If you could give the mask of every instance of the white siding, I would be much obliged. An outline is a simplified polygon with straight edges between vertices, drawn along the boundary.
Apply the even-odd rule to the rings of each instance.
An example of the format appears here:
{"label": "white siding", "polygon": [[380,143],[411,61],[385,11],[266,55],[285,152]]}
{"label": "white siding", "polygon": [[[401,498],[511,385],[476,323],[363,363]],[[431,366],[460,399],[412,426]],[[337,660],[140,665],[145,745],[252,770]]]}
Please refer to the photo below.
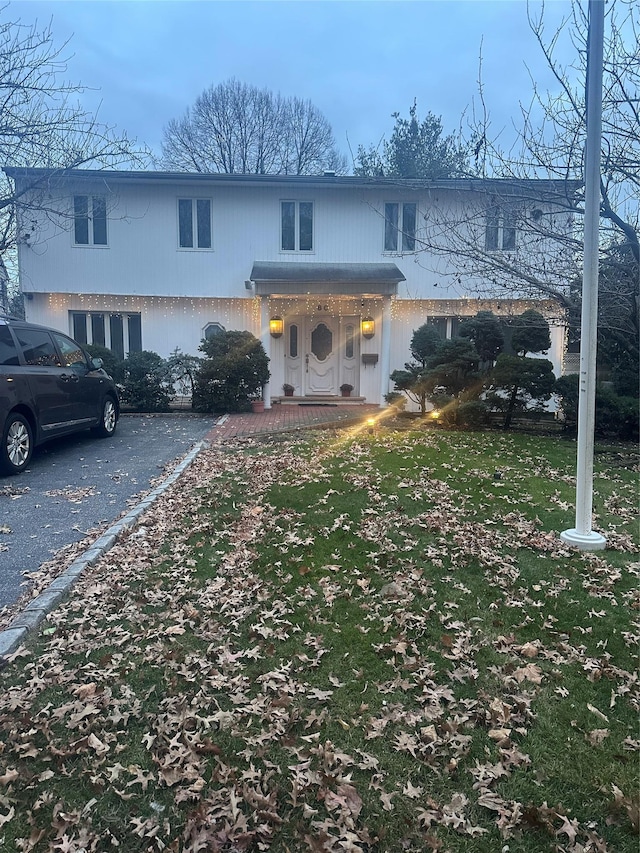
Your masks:
{"label": "white siding", "polygon": [[198,348],[204,335],[204,328],[209,323],[220,323],[226,330],[248,330],[258,337],[260,333],[259,305],[256,299],[217,299],[165,297],[130,297],[83,294],[36,294],[26,303],[28,318],[31,322],[52,326],[68,334],[73,334],[70,316],[72,312],[141,314],[142,336],[142,348],[156,352],[166,359],[176,348],[187,354],[198,355]]}
{"label": "white siding", "polygon": [[[438,298],[438,277],[415,262],[415,254],[397,255],[383,252],[384,203],[389,197],[377,190],[328,188],[255,187],[185,186],[135,184],[115,188],[112,180],[108,187],[108,247],[74,246],[71,217],[66,231],[44,218],[29,244],[20,246],[21,281],[24,292],[106,293],[200,297],[246,297],[245,284],[255,260],[327,263],[364,263],[393,261],[408,279],[399,288],[399,297]],[[314,201],[314,251],[301,254],[279,251],[281,199]],[[209,250],[178,248],[177,199],[187,197],[212,199],[213,248]],[[106,189],[98,185],[94,188],[83,187],[77,192],[101,194]],[[410,196],[406,200],[418,202],[419,216],[427,201]],[[59,200],[60,207],[70,203],[73,189],[66,200]]]}
{"label": "white siding", "polygon": [[[402,367],[408,359],[412,332],[429,318],[471,316],[481,309],[492,308],[498,314],[532,307],[532,303],[492,305],[471,298],[474,282],[468,279],[449,288],[451,270],[445,259],[435,259],[419,253],[398,254],[384,252],[384,202],[416,203],[418,236],[437,199],[427,191],[331,184],[268,182],[258,186],[242,181],[231,184],[215,181],[164,179],[119,180],[116,172],[101,178],[82,181],[48,203],[68,215],[66,221],[43,216],[19,249],[20,276],[29,319],[70,332],[70,311],[141,314],[142,347],[167,357],[175,348],[196,355],[207,323],[216,322],[228,329],[246,329],[262,337],[260,303],[245,287],[255,261],[289,261],[297,263],[395,263],[404,275],[391,309],[390,371]],[[108,246],[74,246],[72,210],[73,194],[108,196]],[[312,252],[280,252],[280,203],[283,199],[314,202],[314,246]],[[179,198],[211,199],[212,246],[211,250],[179,248],[177,204]],[[331,297],[336,315],[374,316],[378,332],[372,340],[361,340],[361,353],[381,353],[382,299],[360,301],[336,296]],[[473,194],[438,189],[437,203],[453,217],[480,210],[484,200]],[[392,384],[381,377],[381,358],[376,365],[360,366],[360,394],[375,402]],[[284,378],[283,344],[265,336],[271,349],[272,393],[279,396]],[[557,373],[561,374],[564,338],[562,323],[553,327],[550,356]],[[305,312],[305,296],[294,300],[268,300],[270,313]],[[478,240],[485,239],[477,218]]]}

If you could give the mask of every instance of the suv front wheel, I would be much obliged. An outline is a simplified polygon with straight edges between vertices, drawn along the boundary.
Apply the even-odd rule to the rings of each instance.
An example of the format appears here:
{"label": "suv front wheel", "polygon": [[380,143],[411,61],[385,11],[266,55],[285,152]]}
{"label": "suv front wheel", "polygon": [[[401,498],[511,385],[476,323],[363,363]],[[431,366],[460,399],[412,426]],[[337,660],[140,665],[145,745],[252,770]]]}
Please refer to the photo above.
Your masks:
{"label": "suv front wheel", "polygon": [[27,419],[19,413],[12,413],[8,417],[4,427],[0,449],[0,469],[3,473],[16,474],[24,470],[30,461],[33,448],[33,436],[31,427]]}
{"label": "suv front wheel", "polygon": [[100,437],[106,438],[112,436],[116,429],[118,414],[116,405],[112,397],[106,397],[103,403],[102,412],[100,422],[94,429],[95,434]]}

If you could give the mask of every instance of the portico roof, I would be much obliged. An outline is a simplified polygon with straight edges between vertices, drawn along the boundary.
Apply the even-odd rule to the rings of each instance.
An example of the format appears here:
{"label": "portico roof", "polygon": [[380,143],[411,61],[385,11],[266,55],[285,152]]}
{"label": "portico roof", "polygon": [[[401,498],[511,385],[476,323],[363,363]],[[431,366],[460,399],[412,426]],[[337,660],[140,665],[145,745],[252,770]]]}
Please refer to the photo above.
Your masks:
{"label": "portico roof", "polygon": [[351,295],[396,295],[398,282],[404,281],[405,277],[394,263],[339,263],[269,262],[255,261],[251,274],[251,281],[255,282],[255,295],[270,295],[274,294],[293,295],[315,294],[324,295],[334,294]]}

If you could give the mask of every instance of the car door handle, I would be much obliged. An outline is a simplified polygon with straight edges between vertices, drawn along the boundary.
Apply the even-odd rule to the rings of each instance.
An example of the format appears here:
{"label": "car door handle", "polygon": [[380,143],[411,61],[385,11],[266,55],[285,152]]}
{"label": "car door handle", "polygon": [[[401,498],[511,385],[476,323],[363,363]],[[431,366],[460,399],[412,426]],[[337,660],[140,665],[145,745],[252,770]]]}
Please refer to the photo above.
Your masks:
{"label": "car door handle", "polygon": [[74,382],[78,382],[79,381],[79,377],[75,374],[69,374],[63,373],[60,378],[64,381],[66,382],[70,381]]}

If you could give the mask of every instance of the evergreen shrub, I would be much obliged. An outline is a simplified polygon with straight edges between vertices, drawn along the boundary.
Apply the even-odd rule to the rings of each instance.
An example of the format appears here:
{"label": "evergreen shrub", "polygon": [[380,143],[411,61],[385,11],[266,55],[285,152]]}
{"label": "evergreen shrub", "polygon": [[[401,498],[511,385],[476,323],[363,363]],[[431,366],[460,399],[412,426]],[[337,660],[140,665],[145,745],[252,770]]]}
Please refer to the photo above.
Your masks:
{"label": "evergreen shrub", "polygon": [[248,331],[226,331],[208,340],[202,340],[200,347],[205,356],[195,376],[193,407],[197,412],[220,413],[250,411],[252,401],[261,397],[263,388],[270,376],[268,365],[269,359],[261,342]]}

